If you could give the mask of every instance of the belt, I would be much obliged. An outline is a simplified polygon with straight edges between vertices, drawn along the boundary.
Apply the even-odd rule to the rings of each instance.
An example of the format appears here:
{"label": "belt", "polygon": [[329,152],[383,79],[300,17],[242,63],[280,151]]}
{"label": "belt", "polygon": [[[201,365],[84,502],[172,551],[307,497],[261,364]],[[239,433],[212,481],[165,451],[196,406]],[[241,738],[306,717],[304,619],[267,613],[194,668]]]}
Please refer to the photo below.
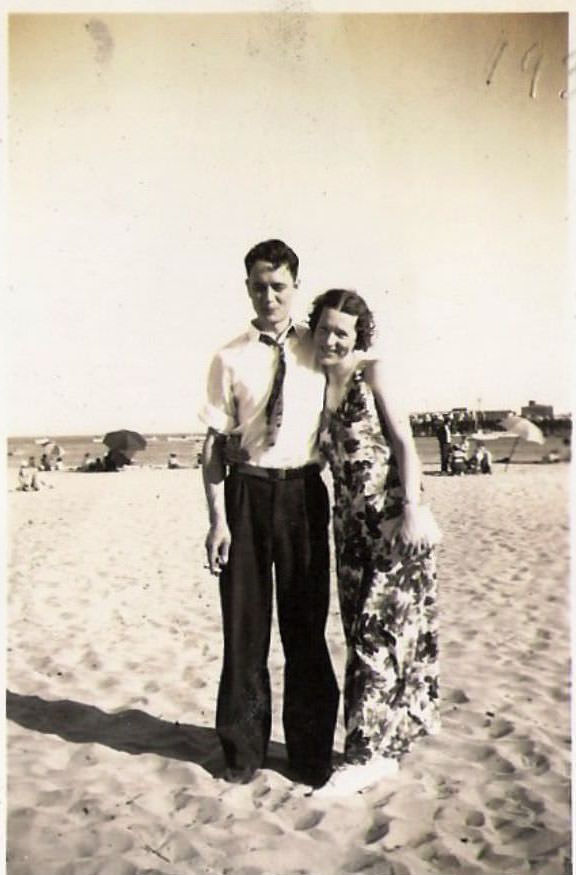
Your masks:
{"label": "belt", "polygon": [[268,468],[250,465],[242,463],[233,466],[233,472],[243,474],[273,481],[278,481],[315,476],[320,473],[320,465],[313,463],[301,467],[285,468]]}

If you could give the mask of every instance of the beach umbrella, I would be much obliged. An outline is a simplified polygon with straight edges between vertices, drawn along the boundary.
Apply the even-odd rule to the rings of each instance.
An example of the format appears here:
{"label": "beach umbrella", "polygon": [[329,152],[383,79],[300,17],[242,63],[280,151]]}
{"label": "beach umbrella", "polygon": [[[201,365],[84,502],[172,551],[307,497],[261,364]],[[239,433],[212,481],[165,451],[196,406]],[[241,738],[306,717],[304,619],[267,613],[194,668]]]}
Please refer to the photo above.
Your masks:
{"label": "beach umbrella", "polygon": [[496,440],[507,436],[507,433],[503,431],[490,431],[486,432],[475,432],[467,436],[469,439],[478,441],[482,442],[485,441]]}
{"label": "beach umbrella", "polygon": [[530,442],[543,444],[545,439],[541,429],[532,422],[524,417],[514,416],[508,416],[500,422],[509,435],[514,435],[514,443],[506,464],[506,470],[511,460],[519,440],[521,439]]}
{"label": "beach umbrella", "polygon": [[[44,439],[41,441],[41,445],[45,454],[51,456],[55,458],[63,456],[64,452],[62,448],[55,442],[50,439]],[[38,441],[35,443],[39,443]]]}
{"label": "beach umbrella", "polygon": [[111,450],[117,450],[123,453],[127,456],[137,451],[146,449],[147,444],[146,439],[138,432],[126,429],[120,429],[120,430],[109,432],[103,437],[103,444]]}

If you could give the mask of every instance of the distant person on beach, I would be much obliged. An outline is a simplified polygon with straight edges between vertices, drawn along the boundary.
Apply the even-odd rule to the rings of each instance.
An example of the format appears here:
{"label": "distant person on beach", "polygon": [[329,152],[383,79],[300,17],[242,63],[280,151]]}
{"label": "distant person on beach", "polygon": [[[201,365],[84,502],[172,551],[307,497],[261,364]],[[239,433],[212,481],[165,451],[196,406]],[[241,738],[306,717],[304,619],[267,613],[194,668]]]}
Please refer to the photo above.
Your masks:
{"label": "distant person on beach", "polygon": [[125,456],[123,452],[117,449],[111,449],[105,456],[103,460],[103,471],[119,471],[125,466],[131,464],[129,459]]}
{"label": "distant person on beach", "polygon": [[182,467],[177,457],[176,453],[170,453],[168,458],[167,465],[168,469],[178,469]]}
{"label": "distant person on beach", "polygon": [[43,471],[52,471],[52,466],[49,459],[48,455],[45,453],[43,453],[40,458],[39,469]]}
{"label": "distant person on beach", "polygon": [[483,442],[478,442],[468,461],[468,469],[469,473],[478,474],[476,473],[492,474],[492,454],[487,448]]}
{"label": "distant person on beach", "polygon": [[21,464],[18,473],[18,489],[22,491],[38,491],[40,487],[40,483],[38,475],[38,470],[36,465],[35,458],[31,456],[28,461]]}
{"label": "distant person on beach", "polygon": [[90,452],[86,452],[83,457],[82,463],[78,466],[77,471],[82,472],[90,472],[93,468],[94,463]]}
{"label": "distant person on beach", "polygon": [[551,450],[542,456],[542,462],[546,463],[567,462],[571,462],[571,443],[569,438],[564,438],[562,444],[562,452],[556,449]]}
{"label": "distant person on beach", "polygon": [[[207,404],[202,417],[209,428],[203,448],[203,472],[210,522],[206,546],[211,573],[219,574],[224,638],[224,657],[218,697],[216,724],[227,766],[226,779],[246,783],[264,763],[271,730],[271,694],[267,663],[270,639],[274,576],[278,620],[285,658],[283,723],[289,762],[298,779],[314,787],[323,784],[329,775],[339,693],[325,639],[329,594],[328,494],[320,475],[317,435],[324,390],[324,375],[315,365],[309,328],[292,322],[291,311],[298,285],[299,257],[281,240],[268,240],[253,247],[245,256],[246,286],[256,316],[244,333],[219,350],[212,363],[208,379]],[[238,434],[247,461],[225,468],[225,437]]]}
{"label": "distant person on beach", "polygon": [[452,437],[451,432],[451,420],[452,418],[450,414],[444,414],[442,419],[437,428],[436,435],[439,444],[440,456],[441,473],[449,473],[449,463]]}
{"label": "distant person on beach", "polygon": [[449,473],[456,476],[460,476],[466,473],[468,469],[468,458],[464,443],[458,442],[452,442],[449,457]]}
{"label": "distant person on beach", "polygon": [[319,444],[321,452],[328,459],[333,476],[335,500],[333,515],[340,610],[347,646],[344,704],[346,733],[345,762],[314,795],[325,798],[357,792],[398,771],[399,761],[417,738],[439,730],[438,655],[438,616],[435,547],[441,534],[429,508],[422,503],[421,469],[408,417],[398,402],[399,391],[390,386],[380,361],[368,353],[374,331],[373,317],[364,300],[354,291],[331,289],[314,300],[309,322],[319,363],[325,371],[327,382]]}
{"label": "distant person on beach", "polygon": [[492,453],[487,448],[484,443],[479,443],[477,450],[477,454],[479,469],[482,474],[492,474]]}

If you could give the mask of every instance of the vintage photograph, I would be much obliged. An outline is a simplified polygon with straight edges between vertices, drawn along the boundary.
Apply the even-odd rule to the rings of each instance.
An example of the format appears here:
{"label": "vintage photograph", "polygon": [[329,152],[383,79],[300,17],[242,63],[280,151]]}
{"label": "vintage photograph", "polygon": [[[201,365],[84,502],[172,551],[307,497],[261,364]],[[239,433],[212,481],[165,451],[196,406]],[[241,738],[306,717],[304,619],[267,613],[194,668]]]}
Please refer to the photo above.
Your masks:
{"label": "vintage photograph", "polygon": [[396,11],[291,5],[213,10],[17,9],[6,14],[6,398],[5,739],[7,875],[563,875],[571,873],[571,738],[570,513],[574,344],[569,215],[569,112],[576,85],[567,11]]}

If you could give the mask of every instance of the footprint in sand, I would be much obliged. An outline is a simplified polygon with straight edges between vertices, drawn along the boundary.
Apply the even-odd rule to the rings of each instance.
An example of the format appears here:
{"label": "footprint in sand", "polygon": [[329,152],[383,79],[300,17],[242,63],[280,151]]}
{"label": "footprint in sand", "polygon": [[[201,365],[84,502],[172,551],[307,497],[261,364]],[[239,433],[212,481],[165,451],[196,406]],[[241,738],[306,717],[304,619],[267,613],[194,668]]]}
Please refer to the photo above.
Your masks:
{"label": "footprint in sand", "polygon": [[383,866],[383,861],[381,855],[375,854],[368,854],[360,850],[354,850],[343,863],[342,870],[345,873],[365,873],[365,875],[391,875],[397,871],[396,866],[394,869]]}
{"label": "footprint in sand", "polygon": [[466,862],[464,868],[460,859],[446,847],[444,843],[433,835],[431,835],[426,843],[421,846],[419,857],[432,868],[424,870],[445,875],[455,872],[465,872],[465,875],[480,875],[485,871]]}
{"label": "footprint in sand", "polygon": [[529,864],[525,857],[506,855],[497,853],[489,843],[486,843],[484,847],[478,855],[478,859],[495,871],[503,874],[509,872],[513,875],[519,875],[530,870]]}
{"label": "footprint in sand", "polygon": [[24,846],[29,842],[32,825],[37,816],[37,808],[23,807],[15,810],[12,814],[8,814],[7,821],[7,834],[9,838],[9,843],[15,847]]}
{"label": "footprint in sand", "polygon": [[72,841],[72,847],[73,851],[78,858],[87,858],[91,859],[95,857],[99,851],[100,847],[100,838],[96,830],[88,832],[82,828],[80,835]]}
{"label": "footprint in sand", "polygon": [[549,758],[544,754],[537,752],[536,745],[530,738],[522,737],[515,742],[510,750],[516,757],[518,768],[531,770],[535,775],[541,775],[549,771],[551,766]]}
{"label": "footprint in sand", "polygon": [[154,693],[158,692],[161,688],[159,684],[156,681],[152,680],[145,684],[144,689],[145,693]]}
{"label": "footprint in sand", "polygon": [[512,825],[518,826],[531,826],[536,818],[545,813],[546,805],[540,800],[533,796],[521,785],[514,785],[506,798],[496,797],[487,801],[486,805],[487,809],[494,812],[490,817],[492,828],[499,831]]}
{"label": "footprint in sand", "polygon": [[262,779],[256,781],[253,786],[252,797],[255,800],[259,799],[271,793],[271,789],[265,777],[260,778]]}
{"label": "footprint in sand", "polygon": [[196,800],[196,796],[190,793],[186,789],[182,788],[175,793],[173,797],[174,807],[177,812],[187,807]]}
{"label": "footprint in sand", "polygon": [[303,814],[294,822],[294,830],[309,830],[315,827],[320,823],[324,816],[323,812],[316,810],[311,810]]}
{"label": "footprint in sand", "polygon": [[390,826],[390,819],[382,817],[374,821],[366,833],[364,839],[365,844],[371,844],[380,840],[388,834]]}
{"label": "footprint in sand", "polygon": [[199,677],[195,677],[190,681],[190,685],[192,689],[202,689],[206,687],[208,683],[204,679]]}
{"label": "footprint in sand", "polygon": [[194,819],[196,823],[206,824],[213,823],[221,818],[221,805],[217,800],[209,797],[204,797],[201,800]]}
{"label": "footprint in sand", "polygon": [[552,637],[552,633],[549,629],[543,628],[538,628],[536,632],[537,637],[546,641],[551,641]]}
{"label": "footprint in sand", "polygon": [[461,756],[471,762],[477,762],[488,765],[493,773],[500,774],[513,774],[516,770],[513,764],[499,753],[494,746],[485,744],[463,743],[455,746]]}
{"label": "footprint in sand", "polygon": [[526,737],[522,737],[517,740],[514,746],[515,752],[520,753],[523,757],[530,756],[533,754],[535,747],[535,743],[531,739]]}
{"label": "footprint in sand", "polygon": [[491,738],[496,739],[502,738],[512,733],[515,728],[514,724],[507,720],[502,718],[498,718],[489,722],[490,729],[488,733]]}
{"label": "footprint in sand", "polygon": [[478,810],[470,811],[466,818],[465,822],[467,826],[479,828],[485,825],[486,820],[485,816],[482,811]]}
{"label": "footprint in sand", "polygon": [[56,806],[60,806],[64,809],[69,796],[69,790],[58,790],[44,791],[39,793],[37,803],[40,808]]}
{"label": "footprint in sand", "polygon": [[461,689],[456,688],[446,692],[444,696],[444,700],[449,703],[454,704],[464,704],[470,702],[469,698],[465,691]]}
{"label": "footprint in sand", "polygon": [[291,794],[289,791],[281,790],[272,791],[272,792],[267,805],[267,809],[274,812],[283,807],[291,798]]}
{"label": "footprint in sand", "polygon": [[521,758],[523,762],[535,775],[539,776],[550,770],[550,762],[547,756],[534,752]]}
{"label": "footprint in sand", "polygon": [[176,833],[165,842],[161,846],[158,850],[173,863],[188,862],[197,859],[200,855],[195,846],[183,835]]}
{"label": "footprint in sand", "polygon": [[106,677],[98,683],[98,688],[102,690],[112,689],[118,686],[119,682],[117,678],[110,676]]}
{"label": "footprint in sand", "polygon": [[134,838],[127,831],[115,828],[106,831],[102,836],[100,847],[102,853],[117,855],[132,849],[134,846]]}

